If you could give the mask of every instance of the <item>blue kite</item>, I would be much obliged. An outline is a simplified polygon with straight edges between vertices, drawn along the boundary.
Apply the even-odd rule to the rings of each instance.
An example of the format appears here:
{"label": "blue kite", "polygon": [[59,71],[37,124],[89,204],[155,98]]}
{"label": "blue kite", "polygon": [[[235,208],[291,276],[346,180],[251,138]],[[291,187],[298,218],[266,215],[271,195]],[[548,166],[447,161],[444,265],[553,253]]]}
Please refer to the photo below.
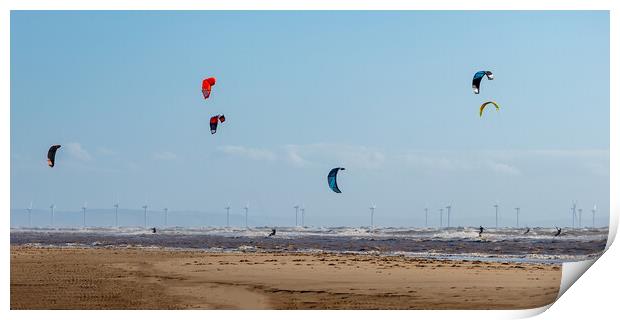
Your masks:
{"label": "blue kite", "polygon": [[337,193],[341,193],[341,191],[338,187],[336,177],[337,179],[337,175],[340,170],[345,170],[345,168],[337,167],[339,168],[333,168],[329,173],[327,177],[329,186],[333,191]]}
{"label": "blue kite", "polygon": [[486,75],[488,80],[493,80],[494,76],[492,72],[490,71],[479,71],[475,73],[475,74],[472,81],[472,87],[475,94],[479,94],[480,90],[480,84],[485,75]]}

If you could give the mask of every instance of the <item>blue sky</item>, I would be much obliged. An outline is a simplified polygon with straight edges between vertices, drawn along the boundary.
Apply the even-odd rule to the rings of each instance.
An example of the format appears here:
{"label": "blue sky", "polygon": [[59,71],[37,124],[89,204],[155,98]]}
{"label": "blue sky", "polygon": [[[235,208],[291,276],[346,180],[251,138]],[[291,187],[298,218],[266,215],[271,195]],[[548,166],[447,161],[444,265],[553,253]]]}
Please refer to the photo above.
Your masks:
{"label": "blue sky", "polygon": [[[146,202],[155,210],[168,206],[171,212],[205,211],[207,224],[222,224],[223,207],[229,202],[238,225],[243,205],[250,203],[251,222],[256,225],[294,225],[294,204],[304,204],[309,225],[368,225],[368,205],[377,203],[376,224],[400,226],[423,225],[425,206],[437,217],[438,208],[453,204],[452,225],[494,225],[494,202],[501,204],[502,225],[514,225],[514,207],[520,206],[522,225],[571,225],[569,210],[572,199],[588,214],[595,203],[598,207],[598,225],[607,224],[609,204],[609,13],[604,11],[529,11],[289,12],[112,12],[12,11],[11,16],[11,192],[12,224],[23,224],[23,209],[32,201],[40,211],[55,203],[59,212],[77,211],[86,200],[89,207],[111,210],[114,196],[125,210],[137,210]],[[496,80],[483,82],[480,95],[473,95],[470,78],[478,70],[492,70]],[[335,194],[327,188],[326,173],[336,165],[348,168],[338,177],[343,194]],[[209,75],[218,79],[211,98],[205,102],[200,91],[201,80]],[[45,165],[47,147],[62,143],[55,169]],[[208,117],[222,113],[228,118],[215,135],[209,134]],[[497,101],[503,109],[478,117],[478,105],[487,100]],[[202,223],[188,215],[175,223],[192,225]]]}

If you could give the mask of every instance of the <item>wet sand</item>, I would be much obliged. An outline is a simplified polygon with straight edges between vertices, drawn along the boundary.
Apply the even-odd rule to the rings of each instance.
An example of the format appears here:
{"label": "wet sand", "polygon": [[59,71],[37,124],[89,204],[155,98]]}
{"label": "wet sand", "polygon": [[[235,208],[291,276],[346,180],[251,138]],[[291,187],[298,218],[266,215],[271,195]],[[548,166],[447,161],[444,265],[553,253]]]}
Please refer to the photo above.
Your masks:
{"label": "wet sand", "polygon": [[561,266],[554,265],[467,261],[447,261],[357,254],[293,253],[218,253],[157,249],[119,248],[41,248],[25,246],[11,246],[11,309],[519,309],[540,307],[554,301],[558,293],[561,276]]}

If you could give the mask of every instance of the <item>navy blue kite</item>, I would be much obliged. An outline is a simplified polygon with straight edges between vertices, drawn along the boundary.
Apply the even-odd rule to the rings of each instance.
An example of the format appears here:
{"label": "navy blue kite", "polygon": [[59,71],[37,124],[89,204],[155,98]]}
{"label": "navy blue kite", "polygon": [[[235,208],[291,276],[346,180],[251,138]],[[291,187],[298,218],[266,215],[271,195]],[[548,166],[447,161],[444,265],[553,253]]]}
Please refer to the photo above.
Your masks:
{"label": "navy blue kite", "polygon": [[345,168],[337,167],[339,168],[333,168],[329,173],[327,178],[329,187],[335,192],[337,193],[341,193],[340,189],[338,188],[337,181],[337,175],[340,170],[345,170]]}
{"label": "navy blue kite", "polygon": [[61,145],[53,145],[49,148],[47,156],[47,162],[49,167],[53,168],[55,164],[55,158],[57,150],[57,149],[61,148]]}
{"label": "navy blue kite", "polygon": [[475,94],[479,94],[480,90],[480,84],[485,75],[486,75],[488,80],[493,80],[494,76],[492,72],[490,71],[479,71],[475,73],[475,74],[472,81],[472,87]]}

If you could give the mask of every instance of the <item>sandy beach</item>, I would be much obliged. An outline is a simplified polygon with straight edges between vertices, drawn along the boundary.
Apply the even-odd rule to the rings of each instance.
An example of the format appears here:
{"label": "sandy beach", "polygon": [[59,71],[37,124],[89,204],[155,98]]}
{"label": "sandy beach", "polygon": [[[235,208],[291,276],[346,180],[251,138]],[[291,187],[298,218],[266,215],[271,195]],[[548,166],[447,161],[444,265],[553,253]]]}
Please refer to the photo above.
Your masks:
{"label": "sandy beach", "polygon": [[158,249],[120,248],[45,248],[26,246],[11,246],[11,309],[515,309],[539,307],[553,302],[557,296],[561,277],[561,267],[556,265],[468,261],[448,261],[381,256],[368,254],[282,253],[219,253]]}

